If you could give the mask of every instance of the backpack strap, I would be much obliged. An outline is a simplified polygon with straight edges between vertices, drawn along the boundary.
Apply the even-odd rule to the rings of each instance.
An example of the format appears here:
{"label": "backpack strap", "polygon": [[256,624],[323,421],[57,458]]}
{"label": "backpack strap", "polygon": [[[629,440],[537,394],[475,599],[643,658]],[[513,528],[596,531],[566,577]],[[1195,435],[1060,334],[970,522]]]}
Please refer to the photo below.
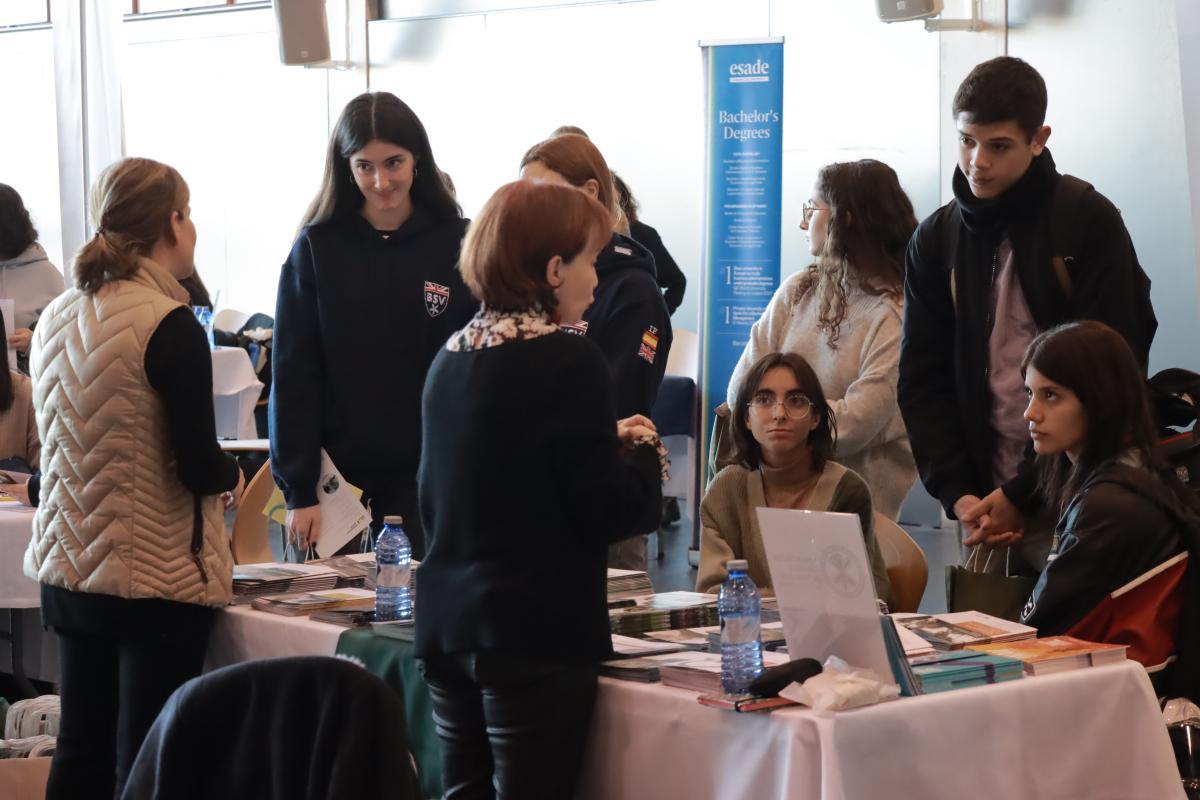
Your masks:
{"label": "backpack strap", "polygon": [[1074,176],[1061,174],[1054,190],[1051,224],[1052,232],[1052,256],[1051,261],[1056,281],[1066,301],[1070,303],[1072,296],[1072,281],[1069,267],[1075,260],[1077,254],[1082,251],[1083,230],[1080,224],[1082,199],[1087,192],[1094,189],[1093,185]]}
{"label": "backpack strap", "polygon": [[947,206],[941,227],[941,257],[947,273],[952,306],[957,317],[957,304],[956,275],[958,263],[957,254],[961,221],[961,213],[957,199],[952,199]]}

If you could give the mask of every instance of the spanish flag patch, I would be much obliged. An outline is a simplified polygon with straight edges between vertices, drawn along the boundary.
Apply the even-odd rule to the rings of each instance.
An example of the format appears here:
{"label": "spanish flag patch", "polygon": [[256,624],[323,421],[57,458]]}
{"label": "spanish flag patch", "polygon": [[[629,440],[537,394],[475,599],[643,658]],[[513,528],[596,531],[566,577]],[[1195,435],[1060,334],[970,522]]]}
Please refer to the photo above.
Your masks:
{"label": "spanish flag patch", "polygon": [[653,364],[656,356],[659,339],[657,335],[657,328],[651,326],[643,333],[637,355],[651,364]]}

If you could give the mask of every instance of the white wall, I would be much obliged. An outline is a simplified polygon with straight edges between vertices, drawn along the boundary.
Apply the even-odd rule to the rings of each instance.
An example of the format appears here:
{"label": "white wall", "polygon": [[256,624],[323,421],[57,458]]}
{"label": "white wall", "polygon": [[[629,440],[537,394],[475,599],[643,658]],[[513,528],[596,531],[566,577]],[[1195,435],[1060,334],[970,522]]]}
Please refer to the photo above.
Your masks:
{"label": "white wall", "polygon": [[1120,208],[1142,264],[1153,282],[1152,297],[1160,325],[1151,356],[1151,372],[1173,365],[1200,371],[1200,355],[1197,351],[1197,275],[1188,180],[1188,160],[1183,111],[1176,0],[1109,0],[1105,3],[1056,0],[1022,0],[1022,25],[1009,31],[1009,54],[1028,60],[1045,76],[1049,92],[1048,122],[1053,131],[1048,144],[1061,171],[1087,179]]}
{"label": "white wall", "polygon": [[31,213],[41,241],[53,263],[62,270],[64,262],[62,253],[52,34],[48,28],[0,34],[0,86],[0,109],[4,110],[0,125],[0,181],[15,188]]}
{"label": "white wall", "polygon": [[656,227],[690,281],[686,297],[675,317],[675,326],[696,329],[704,168],[703,89],[699,40],[785,36],[784,196],[782,258],[784,276],[807,265],[807,244],[797,223],[818,167],[830,161],[875,157],[893,165],[921,214],[934,210],[938,199],[938,39],[915,25],[886,26],[878,22],[870,2],[824,2],[820,0],[655,0],[647,2],[462,15],[444,19],[376,22],[370,25],[371,89],[392,91],[411,104],[428,128],[438,163],[453,176],[466,214],[473,214],[499,185],[515,178],[522,153],[562,123],[583,127],[637,195],[645,221]]}

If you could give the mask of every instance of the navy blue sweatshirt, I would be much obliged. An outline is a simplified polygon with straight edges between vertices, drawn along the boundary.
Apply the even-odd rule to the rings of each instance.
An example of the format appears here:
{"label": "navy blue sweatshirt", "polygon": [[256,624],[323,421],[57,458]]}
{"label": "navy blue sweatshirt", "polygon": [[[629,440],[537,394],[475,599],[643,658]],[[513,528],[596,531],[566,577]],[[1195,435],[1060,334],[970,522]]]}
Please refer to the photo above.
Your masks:
{"label": "navy blue sweatshirt", "polygon": [[578,326],[600,349],[609,368],[618,420],[639,413],[649,417],[664,374],[672,337],[670,316],[656,280],[655,262],[650,252],[634,240],[615,233],[597,259],[598,285],[594,294],[594,301],[583,317],[586,326]]}
{"label": "navy blue sweatshirt", "polygon": [[439,347],[472,317],[477,308],[456,267],[467,222],[460,218],[440,222],[416,208],[400,228],[384,235],[359,216],[308,226],[301,233],[283,267],[279,285],[273,345],[273,384],[270,402],[271,466],[290,509],[315,505],[322,446],[349,482],[369,492],[414,482],[419,458],[421,434],[420,399],[426,373]]}

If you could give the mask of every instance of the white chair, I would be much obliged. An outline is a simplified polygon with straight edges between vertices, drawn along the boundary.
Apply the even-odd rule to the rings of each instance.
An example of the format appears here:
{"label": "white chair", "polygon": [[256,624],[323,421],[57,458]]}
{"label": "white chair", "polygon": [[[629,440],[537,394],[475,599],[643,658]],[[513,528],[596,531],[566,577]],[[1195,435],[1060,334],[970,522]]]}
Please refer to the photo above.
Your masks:
{"label": "white chair", "polygon": [[248,313],[229,308],[225,308],[215,313],[213,320],[214,329],[230,332],[237,332],[246,322],[250,316]]}

